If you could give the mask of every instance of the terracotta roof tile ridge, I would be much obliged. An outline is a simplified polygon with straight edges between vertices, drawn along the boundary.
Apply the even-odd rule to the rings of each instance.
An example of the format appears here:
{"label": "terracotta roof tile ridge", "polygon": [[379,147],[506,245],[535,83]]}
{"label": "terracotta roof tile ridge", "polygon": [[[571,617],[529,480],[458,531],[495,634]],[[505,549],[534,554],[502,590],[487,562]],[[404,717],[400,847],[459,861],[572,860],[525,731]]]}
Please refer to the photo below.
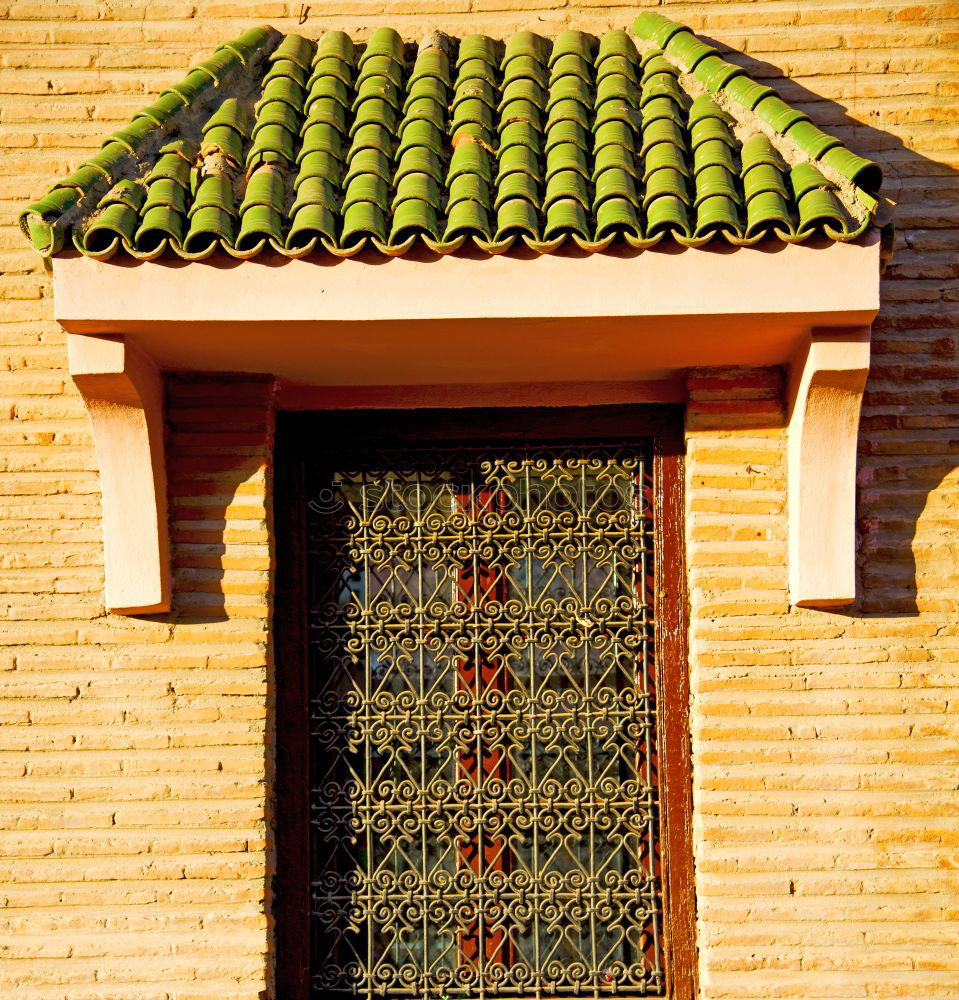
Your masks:
{"label": "terracotta roof tile ridge", "polygon": [[[746,236],[766,222],[775,225],[778,236],[787,241],[801,240],[818,227],[833,240],[854,240],[873,224],[883,178],[880,165],[851,152],[841,141],[816,127],[807,115],[785,102],[772,87],[753,80],[743,68],[722,58],[718,50],[695,35],[690,28],[650,10],[637,16],[632,28],[638,37],[658,47],[665,59],[695,82],[702,94],[693,101],[718,119],[730,114],[742,144],[742,180],[748,215]],[[790,227],[784,192],[770,179],[774,168],[785,174],[799,215]],[[837,229],[836,221],[844,215],[844,225]]]}
{"label": "terracotta roof tile ridge", "polygon": [[[181,158],[189,165],[192,151],[182,143],[164,147],[161,140],[192,114],[203,113],[223,90],[247,67],[254,66],[280,42],[281,34],[268,25],[260,25],[217,47],[210,57],[193,66],[181,82],[163,91],[155,101],[139,110],[124,128],[106,137],[99,152],[84,162],[70,175],[54,184],[43,197],[23,210],[17,218],[21,229],[41,255],[50,256],[62,249],[72,223],[80,221],[87,209],[103,208],[108,225],[115,228],[111,242],[122,240],[126,246],[132,245],[137,216],[147,197],[135,180],[149,156],[170,153]],[[155,207],[169,209],[176,196],[158,196]]]}

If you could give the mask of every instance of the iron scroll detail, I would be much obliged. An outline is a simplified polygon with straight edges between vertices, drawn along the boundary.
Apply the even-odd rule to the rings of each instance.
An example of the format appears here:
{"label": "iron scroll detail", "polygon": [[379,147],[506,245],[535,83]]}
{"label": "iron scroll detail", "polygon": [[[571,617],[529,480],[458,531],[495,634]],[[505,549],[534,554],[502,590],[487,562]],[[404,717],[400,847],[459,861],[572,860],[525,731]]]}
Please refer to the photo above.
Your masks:
{"label": "iron scroll detail", "polygon": [[654,638],[654,531],[650,457],[641,442],[517,448],[459,446],[322,455],[311,465],[309,630],[312,986],[315,994],[393,997],[663,996],[664,992]]}

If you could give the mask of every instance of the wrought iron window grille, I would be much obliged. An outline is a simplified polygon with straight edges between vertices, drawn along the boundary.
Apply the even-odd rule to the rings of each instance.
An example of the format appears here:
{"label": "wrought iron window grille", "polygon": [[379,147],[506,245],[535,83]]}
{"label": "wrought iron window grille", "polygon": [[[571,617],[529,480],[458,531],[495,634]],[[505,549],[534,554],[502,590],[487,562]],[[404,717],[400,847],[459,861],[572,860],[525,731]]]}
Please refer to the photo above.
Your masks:
{"label": "wrought iron window grille", "polygon": [[655,655],[655,511],[650,450],[643,444],[615,442],[525,448],[456,446],[326,454],[312,465],[307,487],[311,863],[310,926],[313,992],[377,997],[661,996],[665,991]]}

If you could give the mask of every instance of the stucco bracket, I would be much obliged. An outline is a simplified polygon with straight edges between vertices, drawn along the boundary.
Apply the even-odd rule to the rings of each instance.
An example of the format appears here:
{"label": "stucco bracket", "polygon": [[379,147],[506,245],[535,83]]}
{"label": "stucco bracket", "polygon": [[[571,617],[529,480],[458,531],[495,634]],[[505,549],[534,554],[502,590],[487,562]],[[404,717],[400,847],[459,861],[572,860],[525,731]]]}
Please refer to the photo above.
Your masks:
{"label": "stucco bracket", "polygon": [[856,527],[855,522],[857,438],[862,397],[869,368],[871,334],[868,327],[816,328],[798,351],[789,371],[788,478],[789,528],[789,583],[791,604],[804,607],[829,607],[847,605],[855,600]]}
{"label": "stucco bracket", "polygon": [[84,399],[91,420],[100,474],[104,544],[105,602],[109,611],[128,614],[170,611],[170,567],[164,439],[163,384],[160,371],[147,356],[121,336],[83,336],[68,333],[69,371]]}

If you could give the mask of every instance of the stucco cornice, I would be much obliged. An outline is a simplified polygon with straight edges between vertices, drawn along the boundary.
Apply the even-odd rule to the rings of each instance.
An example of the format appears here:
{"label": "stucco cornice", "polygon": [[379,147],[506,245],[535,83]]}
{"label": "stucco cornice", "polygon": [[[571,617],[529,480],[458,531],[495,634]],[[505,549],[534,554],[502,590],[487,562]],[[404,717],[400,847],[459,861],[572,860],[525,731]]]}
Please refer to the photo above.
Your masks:
{"label": "stucco cornice", "polygon": [[[349,405],[350,396],[408,406],[455,384],[460,399],[515,403],[517,385],[526,403],[556,404],[565,393],[583,403],[594,385],[599,396],[611,389],[636,401],[677,398],[686,368],[781,364],[789,370],[790,596],[794,605],[831,606],[854,600],[854,521],[856,429],[868,361],[869,326],[879,305],[879,240],[875,235],[863,243],[717,253],[692,250],[613,256],[412,260],[343,260],[327,266],[298,260],[236,265],[97,262],[86,258],[58,258],[54,263],[55,316],[71,336],[71,370],[91,411],[103,479],[107,602],[112,610],[167,610],[169,559],[165,546],[162,417],[156,386],[163,369],[272,374],[294,405]],[[150,458],[130,466],[117,457],[134,449]],[[129,500],[130,484],[110,481],[137,475],[137,501]],[[151,558],[127,556],[149,537]]]}

